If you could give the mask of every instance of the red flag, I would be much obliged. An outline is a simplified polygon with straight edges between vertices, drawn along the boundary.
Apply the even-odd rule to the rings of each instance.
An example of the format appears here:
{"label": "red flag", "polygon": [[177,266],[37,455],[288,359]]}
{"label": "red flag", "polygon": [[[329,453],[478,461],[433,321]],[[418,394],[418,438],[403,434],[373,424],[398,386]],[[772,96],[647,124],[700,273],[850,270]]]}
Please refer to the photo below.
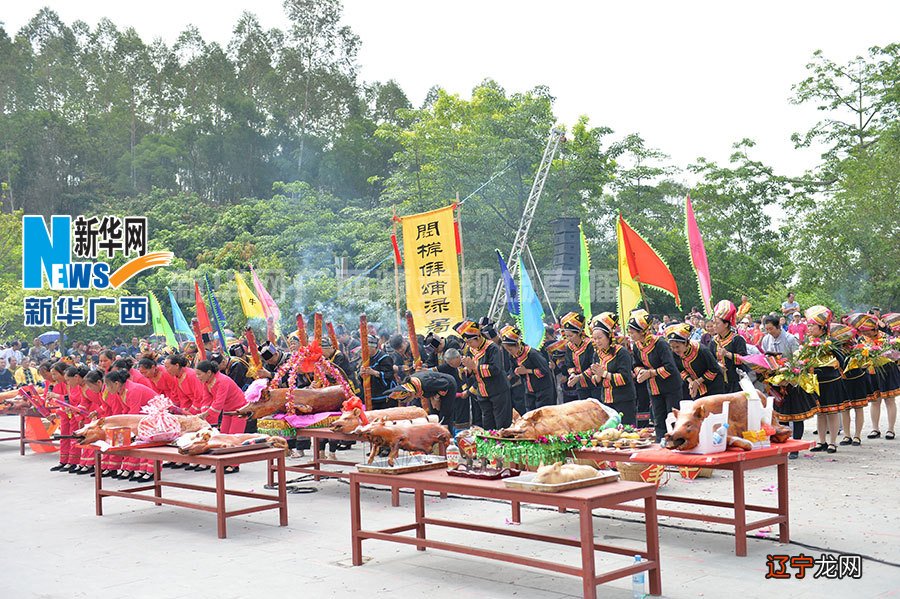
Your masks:
{"label": "red flag", "polygon": [[620,215],[620,220],[624,246],[631,276],[642,285],[649,286],[665,292],[673,296],[678,307],[680,308],[680,298],[675,280],[664,261],[656,252],[638,233],[634,231]]}
{"label": "red flag", "polygon": [[456,252],[459,256],[462,252],[462,245],[460,229],[459,221],[454,219],[454,230],[456,246]]}
{"label": "red flag", "polygon": [[402,264],[402,260],[397,238],[396,234],[392,233],[391,236],[391,240],[394,252],[395,262],[398,266]]}
{"label": "red flag", "polygon": [[195,298],[196,316],[200,326],[201,333],[205,333],[212,334],[212,327],[205,305],[204,301],[200,292],[198,284],[195,281]]}

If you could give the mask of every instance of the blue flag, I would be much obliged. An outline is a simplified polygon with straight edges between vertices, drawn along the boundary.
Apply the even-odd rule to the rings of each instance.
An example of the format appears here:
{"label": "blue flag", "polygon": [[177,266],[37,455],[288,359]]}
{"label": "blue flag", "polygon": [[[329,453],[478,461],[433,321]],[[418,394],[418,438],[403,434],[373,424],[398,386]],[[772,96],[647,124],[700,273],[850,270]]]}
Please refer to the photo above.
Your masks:
{"label": "blue flag", "polygon": [[543,321],[544,313],[541,303],[534,289],[521,257],[519,263],[521,314],[519,319],[525,343],[533,348],[540,348],[544,338],[545,330]]}
{"label": "blue flag", "polygon": [[207,294],[207,299],[212,309],[213,315],[213,319],[221,345],[221,349],[223,353],[227,351],[223,329],[228,326],[218,301],[212,290],[208,275],[205,275]]}
{"label": "blue flag", "polygon": [[499,251],[495,250],[497,254],[502,278],[506,293],[506,306],[509,313],[514,316],[520,315],[519,304],[518,290],[511,274],[510,273],[507,265]]}
{"label": "blue flag", "polygon": [[193,332],[189,324],[185,318],[178,304],[172,291],[166,286],[170,302],[172,312],[174,333],[184,335],[189,339],[193,337]]}

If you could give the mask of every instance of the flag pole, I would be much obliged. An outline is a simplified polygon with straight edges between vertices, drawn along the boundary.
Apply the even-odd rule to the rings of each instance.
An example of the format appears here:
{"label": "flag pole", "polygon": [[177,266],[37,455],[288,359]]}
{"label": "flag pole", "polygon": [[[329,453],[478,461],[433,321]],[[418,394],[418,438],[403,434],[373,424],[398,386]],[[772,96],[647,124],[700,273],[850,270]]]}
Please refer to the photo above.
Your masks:
{"label": "flag pole", "polygon": [[[395,256],[394,265],[395,295],[395,309],[398,333],[402,330],[401,325],[400,291],[399,282],[399,263]],[[394,240],[397,240],[397,223],[396,208],[392,207],[392,227]]]}
{"label": "flag pole", "polygon": [[553,309],[553,307],[539,271],[534,260],[528,244],[525,244],[525,249],[531,265],[540,286],[554,322],[557,322],[557,318]]}
{"label": "flag pole", "polygon": [[456,223],[458,234],[460,262],[460,276],[461,296],[463,312],[464,316],[468,314],[467,310],[465,276],[465,263],[462,238],[461,213],[462,205],[459,196],[459,192],[456,192]]}

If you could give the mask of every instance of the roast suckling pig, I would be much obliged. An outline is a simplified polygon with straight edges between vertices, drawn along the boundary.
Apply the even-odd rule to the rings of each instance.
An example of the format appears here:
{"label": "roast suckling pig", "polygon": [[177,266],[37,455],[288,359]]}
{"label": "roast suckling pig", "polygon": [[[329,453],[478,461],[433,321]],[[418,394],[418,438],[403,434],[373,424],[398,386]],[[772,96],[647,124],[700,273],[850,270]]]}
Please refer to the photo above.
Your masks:
{"label": "roast suckling pig", "polygon": [[537,439],[543,436],[554,435],[562,435],[575,432],[592,431],[598,429],[607,422],[609,415],[601,406],[598,400],[590,399],[573,401],[558,405],[545,406],[529,412],[515,420],[510,427],[499,431],[501,437],[528,439]]}

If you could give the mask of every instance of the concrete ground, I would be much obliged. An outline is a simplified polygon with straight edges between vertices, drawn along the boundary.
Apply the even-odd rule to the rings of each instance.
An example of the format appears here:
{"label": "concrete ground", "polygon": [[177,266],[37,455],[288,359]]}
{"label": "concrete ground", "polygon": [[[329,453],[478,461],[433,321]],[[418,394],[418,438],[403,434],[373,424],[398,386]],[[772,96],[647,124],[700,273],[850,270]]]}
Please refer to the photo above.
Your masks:
{"label": "concrete ground", "polygon": [[[16,442],[0,443],[0,565],[0,598],[217,598],[298,596],[316,598],[366,596],[550,599],[581,596],[580,579],[431,549],[423,553],[409,546],[365,540],[366,564],[355,568],[350,566],[349,485],[338,480],[304,483],[316,493],[289,495],[289,527],[278,527],[276,510],[228,519],[228,539],[217,539],[214,514],[107,497],[102,518],[94,515],[93,478],[48,472],[57,460],[53,454],[18,454]],[[747,557],[735,558],[733,537],[719,526],[668,518],[660,518],[663,596],[673,598],[739,596],[743,599],[789,595],[794,599],[848,597],[855,599],[900,596],[900,511],[898,507],[900,441],[865,441],[861,448],[842,447],[835,455],[809,454],[790,462],[792,545],[777,543],[777,528],[750,538]],[[823,553],[864,555],[861,580],[813,578],[814,567],[803,580],[765,580],[767,554],[819,555]],[[430,537],[578,563],[578,550],[440,528]],[[468,499],[428,497],[426,510],[435,517],[449,517],[508,527],[509,505]],[[412,496],[403,494],[400,508],[390,508],[390,493],[379,488],[362,492],[364,528],[383,527],[412,521]],[[616,544],[642,546],[644,529],[638,514],[599,510],[596,514],[596,536]],[[709,480],[684,481],[675,472],[665,487],[666,493],[730,500],[731,478],[718,472]],[[577,538],[577,516],[523,506],[523,528]],[[774,505],[775,469],[771,468],[747,474],[748,502]],[[226,479],[230,488],[260,491],[265,481],[263,466],[257,463]],[[630,578],[599,586],[599,596],[616,599],[632,597]],[[165,478],[212,484],[212,474],[164,470]],[[598,569],[627,563],[629,559],[605,554],[598,559]],[[167,489],[166,494],[198,500],[198,493]],[[15,428],[15,418],[0,418],[1,428]],[[104,480],[104,485],[123,488],[131,483]],[[363,456],[359,449],[341,454]],[[229,507],[243,503],[229,498]]]}

